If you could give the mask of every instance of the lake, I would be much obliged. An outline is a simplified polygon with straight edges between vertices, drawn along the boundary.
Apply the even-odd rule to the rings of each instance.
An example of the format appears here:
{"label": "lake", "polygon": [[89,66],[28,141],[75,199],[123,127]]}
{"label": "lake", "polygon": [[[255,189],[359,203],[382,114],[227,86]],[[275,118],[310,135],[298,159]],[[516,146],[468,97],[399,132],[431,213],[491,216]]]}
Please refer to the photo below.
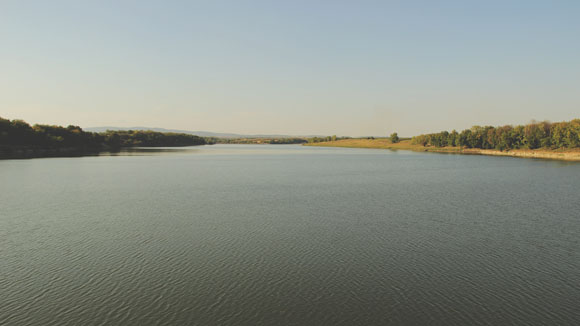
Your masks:
{"label": "lake", "polygon": [[291,145],[215,145],[202,147],[135,149],[111,156],[0,161],[0,325],[580,325],[580,164],[544,160],[379,150],[306,147]]}

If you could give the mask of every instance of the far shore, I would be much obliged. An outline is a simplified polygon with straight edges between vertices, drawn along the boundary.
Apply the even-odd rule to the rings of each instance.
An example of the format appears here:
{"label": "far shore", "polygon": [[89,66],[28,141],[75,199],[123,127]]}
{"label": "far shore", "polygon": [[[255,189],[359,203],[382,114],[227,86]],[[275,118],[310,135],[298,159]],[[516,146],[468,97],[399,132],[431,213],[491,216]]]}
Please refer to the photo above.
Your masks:
{"label": "far shore", "polygon": [[571,161],[580,161],[580,149],[562,149],[554,150],[542,148],[533,150],[523,149],[506,150],[502,151],[491,149],[461,148],[462,147],[440,147],[426,146],[411,144],[411,139],[403,140],[397,143],[393,143],[388,139],[365,139],[346,139],[331,141],[304,144],[304,146],[334,147],[357,148],[369,148],[399,150],[408,150],[420,152],[432,152],[445,153],[468,154],[485,155],[518,157],[523,158],[534,158],[558,160]]}

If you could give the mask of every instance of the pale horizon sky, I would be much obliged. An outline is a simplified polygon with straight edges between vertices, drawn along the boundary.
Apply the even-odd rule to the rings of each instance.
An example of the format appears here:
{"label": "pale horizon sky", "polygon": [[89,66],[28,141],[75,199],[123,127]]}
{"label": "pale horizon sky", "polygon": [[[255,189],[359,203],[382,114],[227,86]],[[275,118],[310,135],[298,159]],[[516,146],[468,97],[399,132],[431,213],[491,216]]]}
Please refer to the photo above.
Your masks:
{"label": "pale horizon sky", "polygon": [[128,127],[139,126],[249,134],[384,136],[395,131],[404,136],[484,125],[524,124],[532,120],[562,121],[580,117],[580,1],[184,1],[46,1],[2,0],[0,6],[0,117],[40,123],[87,127],[108,126]]}

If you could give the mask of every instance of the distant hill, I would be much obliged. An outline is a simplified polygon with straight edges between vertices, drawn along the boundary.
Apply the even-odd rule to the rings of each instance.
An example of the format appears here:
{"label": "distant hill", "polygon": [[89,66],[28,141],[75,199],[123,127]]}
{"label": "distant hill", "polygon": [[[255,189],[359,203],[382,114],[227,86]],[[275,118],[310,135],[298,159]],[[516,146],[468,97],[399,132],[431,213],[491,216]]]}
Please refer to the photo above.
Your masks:
{"label": "distant hill", "polygon": [[124,130],[139,130],[161,132],[168,133],[166,132],[179,133],[190,134],[205,137],[232,138],[283,138],[306,137],[313,137],[311,136],[301,136],[279,135],[248,135],[229,133],[219,133],[204,131],[197,131],[179,130],[160,128],[140,127],[142,126],[132,127],[122,127],[105,126],[101,127],[97,127],[83,128],[83,130],[93,132],[103,132],[109,130],[115,131]]}

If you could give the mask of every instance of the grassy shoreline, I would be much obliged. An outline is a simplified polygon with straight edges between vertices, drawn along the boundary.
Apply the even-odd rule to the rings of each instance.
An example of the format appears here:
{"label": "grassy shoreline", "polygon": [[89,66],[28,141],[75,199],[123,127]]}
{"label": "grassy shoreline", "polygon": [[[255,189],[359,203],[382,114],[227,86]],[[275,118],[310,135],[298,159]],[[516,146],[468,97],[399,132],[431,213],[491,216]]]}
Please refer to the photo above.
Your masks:
{"label": "grassy shoreline", "polygon": [[538,149],[534,150],[522,149],[503,151],[488,149],[463,148],[457,147],[437,147],[417,145],[411,144],[411,140],[403,140],[398,143],[392,143],[387,139],[345,139],[343,140],[304,144],[304,146],[334,147],[357,148],[371,148],[380,149],[403,150],[408,150],[422,152],[453,153],[460,154],[504,156],[527,158],[535,158],[570,161],[580,161],[580,149],[553,150],[547,149]]}

